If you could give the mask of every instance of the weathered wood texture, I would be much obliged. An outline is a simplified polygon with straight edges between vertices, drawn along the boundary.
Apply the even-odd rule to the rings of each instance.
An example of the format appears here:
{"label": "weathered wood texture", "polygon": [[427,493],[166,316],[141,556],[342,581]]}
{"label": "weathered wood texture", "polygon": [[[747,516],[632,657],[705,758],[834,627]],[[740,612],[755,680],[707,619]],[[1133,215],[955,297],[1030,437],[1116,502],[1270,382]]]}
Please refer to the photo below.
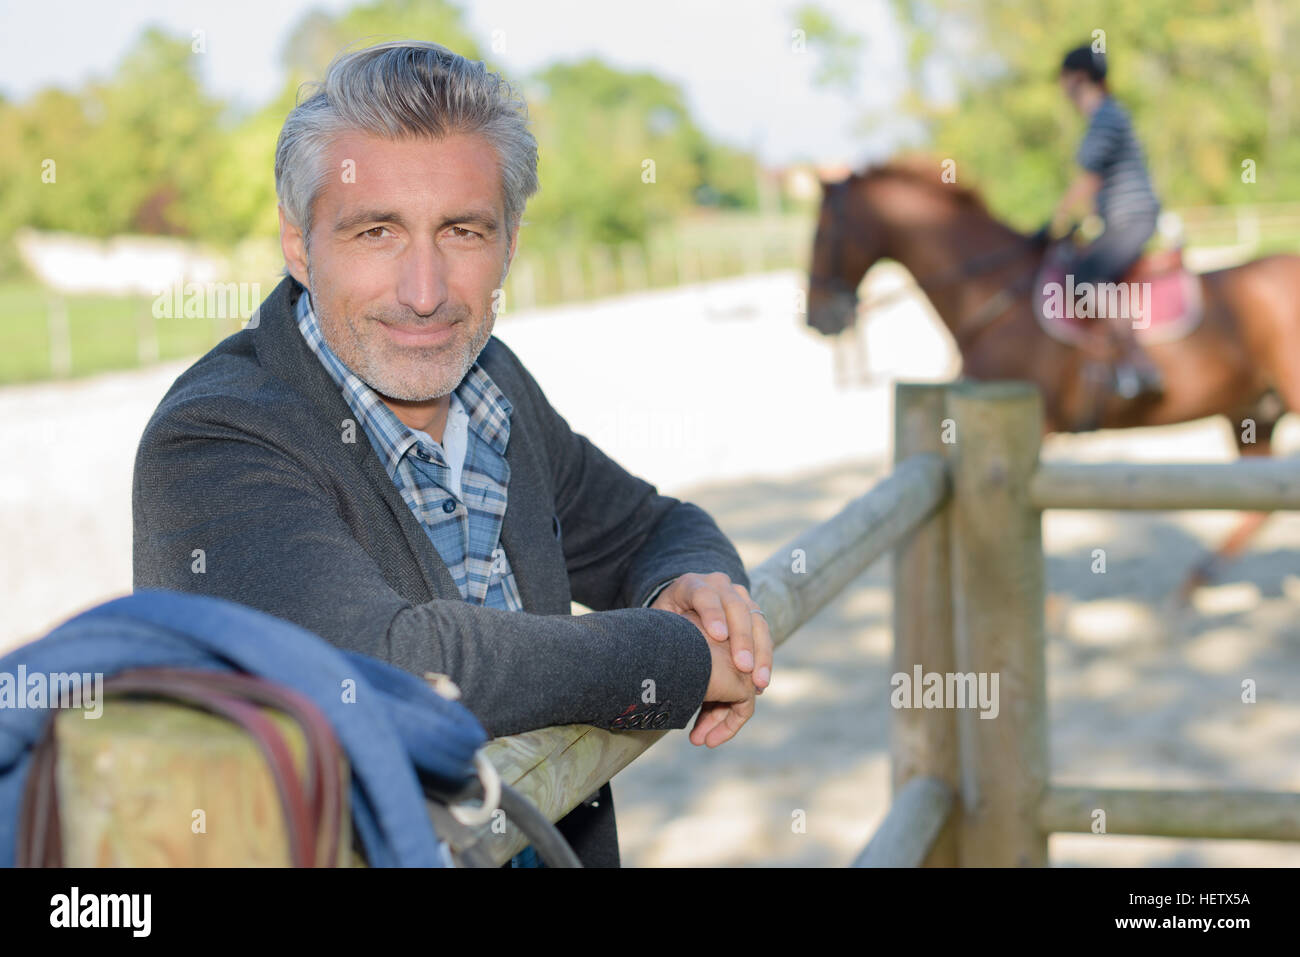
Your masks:
{"label": "weathered wood texture", "polygon": [[1300,459],[1245,458],[1233,463],[1125,464],[1042,463],[1031,481],[1031,499],[1037,508],[1152,510],[1209,509],[1264,511],[1300,509]]}
{"label": "weathered wood texture", "polygon": [[[172,702],[107,699],[100,718],[87,720],[79,709],[56,714],[57,784],[66,867],[289,866],[290,858],[283,811],[269,768],[253,739],[223,718]],[[305,769],[305,742],[295,722],[272,709],[262,709],[280,727],[301,774]],[[341,867],[352,862],[350,812],[345,788],[338,862]],[[347,781],[350,773],[344,758],[341,779]],[[198,820],[206,830],[195,833]],[[325,853],[323,836],[318,858]]]}
{"label": "weathered wood texture", "polygon": [[942,780],[924,776],[911,778],[895,795],[889,811],[867,846],[854,862],[853,867],[917,867],[926,861],[932,847],[956,803],[953,788]]}
{"label": "weathered wood texture", "polygon": [[[894,673],[912,674],[917,664],[926,672],[954,672],[950,558],[949,508],[944,507],[903,539],[893,552],[892,571],[893,661]],[[955,791],[960,785],[957,721],[952,709],[898,709],[891,715],[891,780],[895,801],[917,775],[940,780]],[[894,458],[896,466],[916,454],[945,454],[946,384],[897,384],[894,405]],[[958,806],[948,818],[948,827],[933,841],[926,866],[951,866],[958,863],[956,837],[961,815]]]}
{"label": "weathered wood texture", "polygon": [[791,539],[751,572],[752,593],[766,613],[774,639],[779,645],[835,598],[858,575],[934,514],[947,497],[946,467],[942,457],[932,453],[914,455],[898,465],[891,474],[831,518]]}
{"label": "weathered wood texture", "polygon": [[1048,752],[1044,642],[1044,565],[1039,514],[1029,499],[1029,480],[1036,468],[1042,424],[1038,390],[1023,382],[958,384],[948,393],[948,409],[957,431],[952,457],[953,495],[951,523],[956,672],[987,676],[989,690],[997,677],[997,717],[967,706],[956,713],[961,741],[963,822],[959,836],[959,858],[962,866],[1045,866],[1048,841],[1037,825],[1038,804],[1047,782]]}
{"label": "weathered wood texture", "polygon": [[1050,832],[1096,833],[1097,811],[1104,811],[1104,833],[1191,838],[1300,841],[1300,794],[1241,790],[1146,790],[1051,786],[1045,793],[1037,816],[1041,829]]}

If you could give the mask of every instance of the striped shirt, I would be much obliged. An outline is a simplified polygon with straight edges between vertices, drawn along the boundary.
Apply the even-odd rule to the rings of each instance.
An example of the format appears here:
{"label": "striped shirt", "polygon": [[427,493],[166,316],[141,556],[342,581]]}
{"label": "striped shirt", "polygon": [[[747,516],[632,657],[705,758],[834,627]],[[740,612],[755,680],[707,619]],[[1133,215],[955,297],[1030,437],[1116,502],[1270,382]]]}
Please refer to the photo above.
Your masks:
{"label": "striped shirt", "polygon": [[1153,217],[1159,212],[1159,204],[1150,183],[1141,147],[1135,135],[1128,115],[1112,96],[1107,96],[1091,117],[1087,131],[1076,155],[1077,163],[1084,169],[1099,175],[1102,181],[1096,200],[1097,214],[1108,223]]}
{"label": "striped shirt", "polygon": [[442,444],[424,432],[407,427],[374,391],[349,370],[325,342],[308,293],[304,289],[297,302],[297,323],[306,341],[339,388],[402,497],[427,534],[466,602],[520,612],[524,608],[510,564],[498,540],[507,504],[509,465],[505,458],[512,405],[476,361],[450,397],[450,406]]}

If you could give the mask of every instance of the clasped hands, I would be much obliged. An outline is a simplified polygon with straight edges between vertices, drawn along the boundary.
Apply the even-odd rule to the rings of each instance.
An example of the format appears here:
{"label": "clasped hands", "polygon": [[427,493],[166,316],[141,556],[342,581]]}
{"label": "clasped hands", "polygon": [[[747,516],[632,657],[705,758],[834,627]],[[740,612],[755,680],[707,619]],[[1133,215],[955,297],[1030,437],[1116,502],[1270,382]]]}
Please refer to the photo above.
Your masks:
{"label": "clasped hands", "polygon": [[767,622],[745,587],[732,581],[724,572],[706,574],[689,573],[679,577],[661,591],[649,607],[671,611],[689,619],[707,639],[712,656],[712,670],[702,706],[689,736],[692,743],[713,748],[732,738],[754,713],[756,696],[771,684],[773,644]]}

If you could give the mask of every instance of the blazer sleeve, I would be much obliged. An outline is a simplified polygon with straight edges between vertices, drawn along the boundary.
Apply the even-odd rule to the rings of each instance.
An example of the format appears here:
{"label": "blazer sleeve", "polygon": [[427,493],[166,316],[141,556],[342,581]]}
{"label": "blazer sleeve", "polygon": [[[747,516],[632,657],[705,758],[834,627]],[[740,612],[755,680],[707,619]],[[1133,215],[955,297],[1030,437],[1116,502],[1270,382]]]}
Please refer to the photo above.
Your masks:
{"label": "blazer sleeve", "polygon": [[[248,605],[308,628],[338,647],[374,656],[420,676],[429,671],[447,674],[461,687],[462,701],[495,736],[560,724],[581,723],[604,727],[684,728],[702,700],[710,677],[711,657],[707,641],[687,619],[663,610],[632,607],[576,616],[513,612],[443,598],[413,605],[399,594],[348,527],[332,491],[316,481],[303,459],[310,453],[278,441],[267,411],[249,400],[209,396],[161,411],[147,427],[137,453],[133,488],[134,586],[204,593]],[[641,703],[646,680],[654,680],[656,704],[648,710]]]}
{"label": "blazer sleeve", "polygon": [[511,352],[528,395],[530,409],[538,417],[552,469],[555,499],[572,596],[593,610],[644,606],[659,589],[682,574],[722,572],[748,589],[750,582],[738,552],[710,515],[696,505],[659,493],[654,485],[628,472],[580,433],[576,433],[547,400],[539,384]]}

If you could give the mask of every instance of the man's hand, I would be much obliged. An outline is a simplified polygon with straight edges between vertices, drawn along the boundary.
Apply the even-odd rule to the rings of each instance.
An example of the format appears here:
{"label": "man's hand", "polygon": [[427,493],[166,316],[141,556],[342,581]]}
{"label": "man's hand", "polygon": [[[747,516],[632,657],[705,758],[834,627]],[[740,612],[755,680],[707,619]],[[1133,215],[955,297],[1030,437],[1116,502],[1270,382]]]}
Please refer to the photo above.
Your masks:
{"label": "man's hand", "polygon": [[718,572],[706,575],[691,573],[679,577],[660,593],[650,607],[671,611],[691,620],[710,642],[713,664],[709,683],[699,715],[690,734],[691,743],[715,747],[733,737],[753,713],[755,692],[761,693],[771,682],[773,644],[766,620],[744,586],[733,582],[725,573]]}

